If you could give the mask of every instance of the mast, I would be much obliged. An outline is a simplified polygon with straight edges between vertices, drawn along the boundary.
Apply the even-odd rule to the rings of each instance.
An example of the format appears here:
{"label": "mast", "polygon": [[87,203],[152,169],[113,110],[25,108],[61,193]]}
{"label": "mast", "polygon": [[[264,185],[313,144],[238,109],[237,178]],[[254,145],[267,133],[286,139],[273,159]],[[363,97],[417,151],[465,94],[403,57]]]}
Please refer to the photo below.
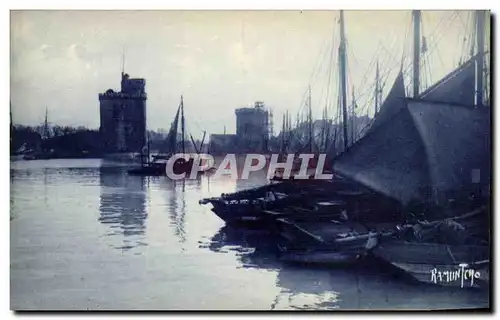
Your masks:
{"label": "mast", "polygon": [[478,12],[474,12],[472,15],[472,20],[473,20],[471,33],[471,37],[472,41],[470,41],[470,58],[472,58],[474,56],[475,52],[475,46],[477,41],[475,41],[478,37],[477,33],[478,27],[477,29],[478,22],[477,17],[478,19]]}
{"label": "mast", "polygon": [[204,130],[203,135],[200,146],[199,150],[200,152],[201,153],[203,149],[204,145],[204,143],[206,135],[206,130],[205,132]]}
{"label": "mast", "polygon": [[414,35],[413,56],[413,96],[414,98],[418,97],[419,93],[420,83],[420,32],[421,14],[421,10],[413,10]]}
{"label": "mast", "polygon": [[282,130],[281,149],[281,153],[284,154],[285,152],[285,139],[286,121],[286,116],[284,113],[283,118]]}
{"label": "mast", "polygon": [[190,134],[190,138],[196,153],[199,154],[201,149],[199,150],[192,135],[193,134]]}
{"label": "mast", "polygon": [[291,146],[292,142],[292,118],[291,113],[288,112],[288,109],[287,111],[288,115],[287,128],[287,134],[286,139],[287,137],[286,143],[287,149]]}
{"label": "mast", "polygon": [[476,106],[483,106],[483,82],[484,74],[483,76],[484,62],[484,43],[485,21],[485,10],[478,10],[476,13],[477,33],[476,31],[477,38],[478,54],[476,73],[477,74],[476,79],[477,83],[476,84],[477,95]]}
{"label": "mast", "polygon": [[10,108],[10,125],[11,141],[12,139],[13,126],[12,117],[12,113],[11,102],[9,106]]}
{"label": "mast", "polygon": [[328,143],[330,139],[330,131],[332,123],[331,120],[328,115],[328,108],[329,107],[325,106],[325,119],[324,126],[326,126],[325,135],[324,139],[323,152],[327,152],[328,150]]}
{"label": "mast", "polygon": [[122,79],[125,73],[125,49],[123,46],[122,51],[122,70],[121,75],[122,73]]}
{"label": "mast", "polygon": [[343,126],[344,148],[344,152],[348,147],[348,133],[347,124],[348,120],[347,107],[346,70],[346,49],[344,27],[344,19],[343,10],[340,10],[340,37],[339,56],[340,72],[341,94],[341,98],[343,117]]}
{"label": "mast", "polygon": [[379,75],[379,63],[377,59],[376,69],[376,73],[375,88],[375,116],[378,112],[379,108],[379,94],[380,90]]}
{"label": "mast", "polygon": [[150,162],[150,153],[151,155],[150,148],[150,141],[151,141],[149,133],[147,133],[147,163],[149,166]]}
{"label": "mast", "polygon": [[322,152],[323,149],[325,144],[326,144],[324,140],[325,140],[326,121],[326,106],[324,107],[322,118],[321,135],[320,142],[318,146],[318,152]]}
{"label": "mast", "polygon": [[355,119],[356,113],[355,108],[356,110],[356,104],[354,90],[354,86],[353,84],[352,91],[352,102],[351,127],[351,139],[353,144],[355,141],[355,135],[356,131],[355,126]]}
{"label": "mast", "polygon": [[311,96],[311,88],[309,84],[309,88],[308,107],[308,113],[309,131],[309,150],[312,154],[313,150],[313,132],[312,115]]}
{"label": "mast", "polygon": [[185,154],[185,138],[184,140],[185,134],[185,126],[184,109],[183,101],[183,97],[181,94],[181,121],[182,147],[182,153]]}
{"label": "mast", "polygon": [[43,139],[48,139],[49,137],[48,120],[48,109],[46,106],[45,121],[44,119],[43,135]]}

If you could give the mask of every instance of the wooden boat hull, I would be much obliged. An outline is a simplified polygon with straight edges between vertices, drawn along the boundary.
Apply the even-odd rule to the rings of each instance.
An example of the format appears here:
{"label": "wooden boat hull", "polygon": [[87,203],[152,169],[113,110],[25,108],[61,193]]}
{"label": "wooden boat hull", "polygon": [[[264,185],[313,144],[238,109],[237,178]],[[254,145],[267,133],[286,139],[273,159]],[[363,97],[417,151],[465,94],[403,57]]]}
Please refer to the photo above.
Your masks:
{"label": "wooden boat hull", "polygon": [[219,208],[216,206],[210,210],[215,213],[218,217],[224,221],[226,225],[234,227],[259,228],[265,228],[265,223],[259,216],[255,214],[255,212],[249,209],[246,213],[241,210],[236,213],[227,209],[227,207]]}
{"label": "wooden boat hull", "polygon": [[[162,176],[166,175],[166,163],[152,163],[142,167],[129,170],[128,172],[130,175],[147,176]],[[187,161],[183,161],[183,159],[180,159],[175,162],[173,166],[173,170],[174,174],[190,174],[195,160],[191,158]]]}
{"label": "wooden boat hull", "polygon": [[285,261],[302,263],[325,264],[348,264],[355,263],[367,254],[371,249],[377,245],[379,236],[377,232],[370,232],[365,228],[359,224],[347,222],[340,223],[329,221],[313,221],[299,222],[288,219],[279,219],[278,228],[282,242],[277,246],[281,253],[280,258]]}
{"label": "wooden boat hull", "polygon": [[366,256],[371,249],[378,242],[377,234],[373,233],[369,233],[363,235],[347,238],[337,242],[333,241],[329,243],[319,243],[314,244],[310,243],[291,243],[285,244],[281,243],[277,246],[280,252],[279,258],[283,261],[298,263],[315,264],[338,265],[351,264],[356,263]]}
{"label": "wooden boat hull", "polygon": [[[392,240],[380,244],[373,251],[374,256],[384,261],[415,280],[421,282],[435,285],[459,287],[471,287],[480,288],[489,286],[489,249],[487,246],[469,245],[452,245],[428,243],[417,243],[398,240]],[[474,276],[473,280],[469,275],[469,271],[466,276],[462,277],[465,270],[473,270]]]}
{"label": "wooden boat hull", "polygon": [[298,263],[311,264],[327,264],[337,265],[350,264],[358,262],[361,257],[361,254],[357,252],[349,252],[334,250],[315,250],[311,251],[301,251],[281,252],[279,257],[282,261]]}
{"label": "wooden boat hull", "polygon": [[[303,180],[299,182],[289,180],[231,194],[224,194],[220,197],[200,200],[200,204],[211,203],[214,207],[212,211],[229,225],[261,225],[268,227],[274,223],[276,219],[289,217],[297,219],[308,220],[340,219],[342,210],[348,212],[350,219],[357,221],[361,219],[367,220],[380,218],[380,214],[374,215],[372,211],[389,212],[397,211],[386,206],[381,208],[386,210],[374,209],[373,195],[365,192],[350,184],[340,180],[333,183],[331,181]],[[268,193],[281,194],[285,195],[284,199],[268,200]],[[320,202],[337,203],[342,202],[342,204],[328,205],[319,205]],[[394,221],[394,217],[390,216],[390,221]]]}
{"label": "wooden boat hull", "polygon": [[[311,209],[299,208],[303,201],[299,198],[293,197],[288,197],[271,201],[262,200],[258,201],[245,203],[233,203],[229,200],[219,199],[213,199],[209,202],[213,205],[212,211],[228,225],[239,226],[265,227],[273,231],[277,228],[277,220],[283,218],[291,218],[302,221],[315,220],[330,220],[334,218],[339,218],[339,210],[323,211],[315,211]],[[277,211],[285,208],[294,206],[298,207],[297,211],[289,210]]]}
{"label": "wooden boat hull", "polygon": [[[419,264],[397,263],[393,262],[392,265],[401,271],[411,276],[416,281],[429,284],[445,286],[467,288],[465,287],[481,288],[488,287],[489,283],[489,266],[482,266],[478,267],[474,265],[464,268],[464,270],[474,269],[474,271],[478,273],[478,278],[469,277],[469,276],[462,278],[460,272],[461,268],[457,265],[441,264],[424,264],[426,263]],[[441,275],[439,276],[439,271],[441,271]]]}
{"label": "wooden boat hull", "polygon": [[[310,181],[310,186],[317,188],[307,193],[307,197],[303,190],[303,185],[288,181],[280,183],[267,185],[253,189],[226,195],[220,197],[200,200],[200,204],[204,204],[211,203],[213,207],[212,211],[228,225],[248,225],[269,227],[278,218],[297,216],[301,216],[304,220],[309,216],[319,218],[318,212],[312,212],[312,207],[307,210],[304,208],[314,205],[316,201],[331,201],[333,197],[328,186],[317,182]],[[282,212],[281,210],[285,208],[295,206],[304,209],[299,212]],[[269,199],[269,193],[273,194],[273,199]],[[336,213],[332,211],[330,217]]]}
{"label": "wooden boat hull", "polygon": [[[277,229],[281,237],[286,241],[290,243],[303,244],[313,244],[332,243],[341,237],[349,237],[352,235],[360,235],[367,234],[368,230],[359,224],[344,222],[335,222],[331,219],[329,220],[319,221],[315,219],[308,220],[297,221],[292,218],[277,219]],[[345,242],[344,247],[348,244],[354,245],[354,247],[358,247],[358,242]],[[361,244],[367,241],[360,238]]]}

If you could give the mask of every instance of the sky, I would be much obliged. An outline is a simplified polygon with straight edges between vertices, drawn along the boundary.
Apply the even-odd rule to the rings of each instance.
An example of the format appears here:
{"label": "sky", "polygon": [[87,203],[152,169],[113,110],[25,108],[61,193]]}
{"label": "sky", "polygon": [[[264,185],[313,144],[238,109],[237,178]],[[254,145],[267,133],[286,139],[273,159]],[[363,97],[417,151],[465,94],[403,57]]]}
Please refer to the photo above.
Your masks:
{"label": "sky", "polygon": [[[339,11],[291,11],[11,11],[11,103],[13,123],[35,125],[43,122],[47,107],[51,124],[82,125],[93,128],[99,128],[99,108],[98,93],[111,89],[119,89],[123,55],[125,70],[132,78],[146,78],[148,129],[169,128],[182,94],[184,99],[187,128],[195,137],[205,130],[209,133],[235,132],[235,108],[250,106],[256,101],[262,101],[273,110],[275,133],[281,128],[282,114],[288,110],[294,115],[303,108],[306,93],[310,85],[313,115],[319,119],[326,104],[329,114],[337,114],[338,79]],[[359,108],[357,114],[371,114],[376,60],[379,64],[385,93],[389,90],[404,57],[404,70],[411,63],[412,27],[411,11],[344,11],[347,46],[349,95],[353,89]],[[466,52],[462,44],[470,39],[471,13],[466,11],[422,11],[422,33],[429,49],[422,68],[422,81],[424,86],[436,81],[457,66],[459,59]]]}

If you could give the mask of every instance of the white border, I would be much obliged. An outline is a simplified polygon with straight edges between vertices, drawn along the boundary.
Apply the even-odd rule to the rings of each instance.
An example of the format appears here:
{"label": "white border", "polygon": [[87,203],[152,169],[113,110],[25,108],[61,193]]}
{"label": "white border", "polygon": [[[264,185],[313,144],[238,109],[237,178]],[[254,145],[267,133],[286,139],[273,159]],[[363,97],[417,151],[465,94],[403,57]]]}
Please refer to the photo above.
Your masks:
{"label": "white border", "polygon": [[231,9],[250,10],[248,9],[268,10],[285,9],[302,10],[320,9],[318,10],[333,9],[358,9],[369,10],[373,9],[382,10],[396,10],[423,9],[436,10],[487,9],[491,7],[492,3],[487,1],[472,1],[464,0],[446,1],[440,2],[424,0],[420,1],[409,1],[387,0],[374,1],[346,0],[327,1],[323,0],[303,0],[301,1],[293,0],[284,1],[274,0],[230,1],[213,0],[209,1],[197,0],[171,1],[144,0],[138,1],[127,0],[119,1],[103,1],[67,2],[58,0],[42,1],[19,1],[11,1],[10,9],[105,9],[109,10],[124,9],[139,9],[143,10],[152,9],[180,9],[184,10],[189,9],[195,9],[200,10],[209,9],[213,10],[220,9],[226,10]]}
{"label": "white border", "polygon": [[[200,0],[155,1],[151,0],[124,0],[112,2],[108,1],[81,1],[77,2],[63,1],[15,1],[1,1],[5,9],[1,11],[1,33],[3,45],[0,50],[2,57],[2,70],[9,70],[9,10],[24,9],[132,9],[208,9],[212,10],[219,9],[257,9],[261,10],[272,9],[280,9],[307,10],[316,9],[320,10],[331,9],[385,9],[428,9],[439,10],[454,9],[491,9],[497,13],[498,1],[467,0],[439,1],[422,0],[418,1],[404,2],[397,0],[358,1],[350,0],[323,1],[318,0],[288,1],[269,0],[237,1],[229,1],[213,0],[209,2]],[[0,285],[2,289],[2,309],[7,318],[15,317],[11,311],[4,311],[10,309],[9,267],[4,258],[1,267],[3,272]],[[7,169],[10,165],[5,154],[1,159],[3,168],[1,180],[3,184],[0,202],[8,213],[10,206],[10,184],[7,184]],[[9,91],[9,74],[4,71],[2,79],[1,94],[5,116],[1,118],[4,132],[8,132],[8,118],[7,114]],[[9,224],[3,223],[1,247],[3,257],[9,257]],[[0,150],[7,150],[8,144],[7,135],[2,135]],[[333,316],[346,318],[359,317],[352,314],[337,314]],[[301,315],[304,319],[310,315]],[[210,318],[215,316],[211,315],[204,315]],[[133,318],[146,318],[145,316],[137,317]],[[500,117],[498,111],[495,116]],[[494,146],[499,147],[497,141]],[[8,218],[5,212],[4,219]],[[498,124],[500,119],[495,119]]]}

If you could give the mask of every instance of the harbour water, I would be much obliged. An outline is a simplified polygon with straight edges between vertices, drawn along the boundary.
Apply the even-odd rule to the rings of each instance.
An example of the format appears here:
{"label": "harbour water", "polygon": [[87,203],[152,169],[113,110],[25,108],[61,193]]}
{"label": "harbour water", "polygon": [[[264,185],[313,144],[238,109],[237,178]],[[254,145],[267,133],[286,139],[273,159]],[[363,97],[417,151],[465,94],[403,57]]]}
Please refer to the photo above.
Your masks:
{"label": "harbour water", "polygon": [[11,162],[10,264],[11,290],[11,310],[68,310],[271,310],[316,309],[433,309],[489,307],[488,291],[422,285],[394,277],[391,273],[366,266],[357,268],[313,268],[282,263],[275,256],[265,236],[228,230],[220,219],[211,212],[209,207],[197,204],[201,198],[242,189],[265,183],[265,179],[258,176],[246,181],[233,181],[229,179],[214,179],[207,175],[194,180],[172,182],[165,177],[144,177],[128,176],[123,165],[96,159],[81,160],[44,160]]}

